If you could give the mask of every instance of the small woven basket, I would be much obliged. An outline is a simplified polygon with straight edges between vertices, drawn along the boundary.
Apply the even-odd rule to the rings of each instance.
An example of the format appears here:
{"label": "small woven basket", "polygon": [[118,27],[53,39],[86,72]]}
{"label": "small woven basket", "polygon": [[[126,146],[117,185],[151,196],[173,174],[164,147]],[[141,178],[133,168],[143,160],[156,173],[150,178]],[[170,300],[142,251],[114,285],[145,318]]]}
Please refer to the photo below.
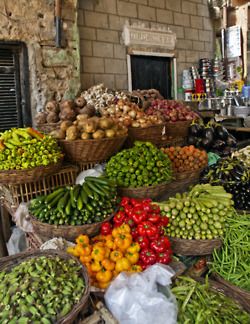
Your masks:
{"label": "small woven basket", "polygon": [[50,250],[42,251],[36,250],[38,251],[30,251],[22,253],[17,254],[13,256],[7,257],[0,259],[0,271],[5,270],[10,270],[22,262],[29,259],[37,257],[44,256],[53,258],[57,256],[63,259],[67,260],[72,258],[81,266],[81,270],[80,275],[84,278],[85,284],[85,290],[78,304],[76,304],[73,308],[68,314],[57,321],[56,324],[72,324],[77,317],[79,313],[85,306],[88,300],[90,289],[90,285],[89,280],[88,273],[86,269],[78,260],[78,259],[64,252],[56,250]]}
{"label": "small woven basket", "polygon": [[98,139],[82,140],[67,141],[69,140],[60,140],[59,143],[65,153],[65,157],[68,161],[73,162],[98,162],[106,160],[119,151],[123,145],[127,137],[128,136],[122,136],[118,137]]}
{"label": "small woven basket", "polygon": [[37,181],[43,177],[50,175],[57,172],[60,168],[62,164],[62,159],[56,163],[50,164],[46,166],[40,166],[29,169],[17,170],[1,170],[0,173],[0,184],[19,184],[28,183],[32,182]]}
{"label": "small woven basket", "polygon": [[165,133],[167,136],[178,137],[186,138],[188,135],[188,129],[192,121],[188,120],[186,121],[168,122],[165,125]]}
{"label": "small woven basket", "polygon": [[159,184],[146,187],[131,188],[119,187],[118,188],[118,192],[120,196],[125,196],[133,198],[148,198],[155,199],[161,196],[168,191],[169,185],[170,187],[171,182],[166,182]]}
{"label": "small woven basket", "polygon": [[40,236],[46,237],[48,238],[61,237],[65,239],[73,242],[80,234],[85,234],[89,236],[94,236],[99,233],[101,226],[104,222],[110,221],[113,218],[114,214],[110,215],[106,219],[101,222],[93,223],[94,224],[76,225],[75,226],[69,225],[56,225],[44,223],[40,221],[36,218],[30,215],[30,219],[33,226],[34,233],[38,234]]}
{"label": "small woven basket", "polygon": [[169,237],[171,244],[173,252],[178,255],[189,256],[209,255],[213,253],[214,249],[219,249],[222,245],[222,240],[220,239],[204,240],[199,240],[191,239],[193,240],[177,238],[173,237]]}

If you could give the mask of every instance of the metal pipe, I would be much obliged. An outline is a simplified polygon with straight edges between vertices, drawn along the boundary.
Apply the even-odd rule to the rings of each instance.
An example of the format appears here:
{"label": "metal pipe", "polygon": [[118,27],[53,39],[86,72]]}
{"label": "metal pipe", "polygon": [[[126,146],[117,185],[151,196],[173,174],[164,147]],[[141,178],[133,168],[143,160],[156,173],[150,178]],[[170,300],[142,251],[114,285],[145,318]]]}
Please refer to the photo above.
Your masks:
{"label": "metal pipe", "polygon": [[62,27],[61,10],[61,0],[55,0],[55,21],[56,33],[56,37],[55,41],[56,43],[56,47],[60,48],[61,46],[61,33]]}

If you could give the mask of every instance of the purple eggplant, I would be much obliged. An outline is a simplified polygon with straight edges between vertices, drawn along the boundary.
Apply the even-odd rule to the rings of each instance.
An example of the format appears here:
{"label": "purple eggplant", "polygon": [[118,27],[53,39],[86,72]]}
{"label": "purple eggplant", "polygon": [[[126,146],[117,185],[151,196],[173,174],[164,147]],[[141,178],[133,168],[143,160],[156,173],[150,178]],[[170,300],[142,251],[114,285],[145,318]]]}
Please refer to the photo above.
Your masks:
{"label": "purple eggplant", "polygon": [[189,127],[189,134],[193,136],[197,136],[196,137],[200,135],[201,135],[202,131],[202,127],[201,125],[196,123],[192,123]]}
{"label": "purple eggplant", "polygon": [[215,133],[217,138],[223,140],[227,140],[227,139],[229,135],[228,131],[227,130],[224,126],[220,125],[217,125],[215,128]]}

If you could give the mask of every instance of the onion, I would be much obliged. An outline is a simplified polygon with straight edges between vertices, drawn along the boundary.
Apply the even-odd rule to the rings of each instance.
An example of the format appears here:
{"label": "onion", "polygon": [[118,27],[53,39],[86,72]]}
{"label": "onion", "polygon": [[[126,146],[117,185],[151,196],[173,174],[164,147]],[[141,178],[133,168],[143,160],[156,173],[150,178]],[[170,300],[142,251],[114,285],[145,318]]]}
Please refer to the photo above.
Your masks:
{"label": "onion", "polygon": [[131,118],[135,119],[136,115],[136,111],[132,110],[131,111],[130,110],[128,114]]}

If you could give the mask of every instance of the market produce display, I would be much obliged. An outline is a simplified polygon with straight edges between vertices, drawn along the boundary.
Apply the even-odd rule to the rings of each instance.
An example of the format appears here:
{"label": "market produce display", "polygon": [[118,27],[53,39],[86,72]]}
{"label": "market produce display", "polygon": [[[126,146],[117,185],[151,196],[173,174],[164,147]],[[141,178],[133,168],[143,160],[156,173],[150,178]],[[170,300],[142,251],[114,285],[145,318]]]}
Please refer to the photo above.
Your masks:
{"label": "market produce display", "polygon": [[95,177],[86,177],[83,185],[77,185],[70,187],[62,187],[55,190],[50,195],[41,196],[31,200],[29,210],[32,215],[42,222],[50,224],[61,225],[79,225],[90,224],[103,221],[107,217],[113,213],[117,205],[116,188],[114,184],[108,179],[104,177],[97,178]]}
{"label": "market produce display", "polygon": [[170,100],[159,100],[159,99],[151,102],[151,106],[146,110],[146,114],[151,115],[161,116],[164,120],[165,121],[175,122],[179,121],[194,120],[199,119],[199,115],[193,111],[192,111],[190,107],[180,101]]}
{"label": "market produce display", "polygon": [[106,165],[106,171],[107,177],[117,182],[117,185],[123,187],[139,187],[148,186],[170,181],[172,176],[171,162],[168,157],[151,143],[149,142],[142,142],[136,141],[132,148],[123,150],[111,158]]}
{"label": "market produce display", "polygon": [[86,114],[79,114],[74,122],[70,121],[62,121],[59,129],[53,130],[50,135],[58,139],[64,139],[73,141],[74,140],[80,139],[84,140],[93,139],[112,138],[118,136],[123,136],[127,135],[127,128],[121,124],[115,122],[113,119],[104,117],[101,118],[96,116],[94,117],[90,117]]}
{"label": "market produce display", "polygon": [[22,262],[18,265],[12,268],[11,271],[0,271],[0,322],[3,324],[12,324],[19,323],[26,324],[33,323],[52,324],[69,313],[74,306],[80,301],[85,289],[85,285],[84,278],[79,275],[79,271],[81,270],[81,266],[73,259],[65,260],[57,256],[52,258],[52,257],[41,256],[32,258]]}
{"label": "market produce display", "polygon": [[248,166],[246,167],[250,168],[250,145],[248,146],[247,146],[235,152],[233,152],[232,156],[237,158],[239,160],[243,162],[245,166]]}
{"label": "market produce display", "polygon": [[76,240],[76,246],[67,248],[67,252],[79,258],[82,263],[87,267],[91,280],[91,284],[96,287],[103,289],[107,288],[113,278],[123,271],[138,272],[142,271],[142,269],[138,264],[140,247],[138,243],[133,242],[130,228],[126,223],[113,229],[105,224],[102,228],[102,234],[95,237],[90,240],[88,236],[84,235],[80,235]]}
{"label": "market produce display", "polygon": [[250,261],[250,231],[249,220],[250,215],[248,214],[241,215],[233,214],[232,216],[227,218],[226,229],[225,234],[223,240],[223,244],[222,248],[218,251],[214,251],[213,256],[212,262],[210,266],[211,271],[217,273],[226,280],[233,284],[250,292],[250,267],[249,269]]}
{"label": "market produce display", "polygon": [[233,324],[247,324],[250,320],[250,315],[241,309],[233,300],[218,292],[211,290],[208,281],[203,284],[199,283],[191,278],[182,276],[177,278],[174,286],[171,290],[175,296],[178,304],[178,323],[182,324],[185,323],[204,323],[211,324],[215,323],[222,324],[228,323]]}
{"label": "market produce display", "polygon": [[168,148],[163,148],[161,149],[163,153],[167,154],[172,163],[173,169],[175,172],[179,173],[187,171],[192,171],[200,169],[206,166],[208,162],[208,159],[206,151],[197,149],[192,145],[188,146],[180,147],[179,146],[175,147],[172,146]]}
{"label": "market produce display", "polygon": [[224,234],[226,218],[233,213],[232,204],[233,206],[232,195],[226,192],[222,186],[213,186],[209,184],[202,185],[195,185],[189,193],[176,194],[176,197],[169,198],[166,202],[157,203],[160,207],[162,211],[169,219],[169,223],[166,228],[166,232],[170,237],[174,237],[186,239],[199,239],[208,240],[220,237]]}
{"label": "market produce display", "polygon": [[46,166],[53,163],[57,163],[63,156],[59,147],[57,144],[56,140],[49,136],[43,134],[30,127],[28,128],[14,128],[6,131],[0,134],[0,170],[15,170],[27,169],[39,166]]}
{"label": "market produce display", "polygon": [[250,169],[245,162],[242,161],[235,157],[226,157],[228,158],[219,159],[217,163],[205,169],[202,173],[201,178],[201,182],[205,183],[216,184],[222,184],[226,191],[232,194],[236,209],[245,210],[250,210]]}
{"label": "market produce display", "polygon": [[223,126],[215,123],[211,121],[205,125],[199,121],[198,122],[194,122],[190,125],[189,129],[188,138],[188,144],[193,145],[198,148],[202,148],[208,151],[212,151],[219,154],[221,156],[226,156],[231,154],[235,150],[236,144],[236,139],[232,135],[228,133],[227,129]]}
{"label": "market produce display", "polygon": [[157,262],[167,264],[171,262],[172,256],[172,252],[170,242],[165,235],[164,228],[168,225],[169,219],[165,215],[161,215],[160,208],[149,199],[145,199],[141,200],[127,197],[123,197],[121,201],[119,210],[113,218],[114,227],[120,226],[125,223],[129,225],[131,229],[131,234],[134,240],[139,243],[141,250],[139,254],[139,263],[143,270]]}

